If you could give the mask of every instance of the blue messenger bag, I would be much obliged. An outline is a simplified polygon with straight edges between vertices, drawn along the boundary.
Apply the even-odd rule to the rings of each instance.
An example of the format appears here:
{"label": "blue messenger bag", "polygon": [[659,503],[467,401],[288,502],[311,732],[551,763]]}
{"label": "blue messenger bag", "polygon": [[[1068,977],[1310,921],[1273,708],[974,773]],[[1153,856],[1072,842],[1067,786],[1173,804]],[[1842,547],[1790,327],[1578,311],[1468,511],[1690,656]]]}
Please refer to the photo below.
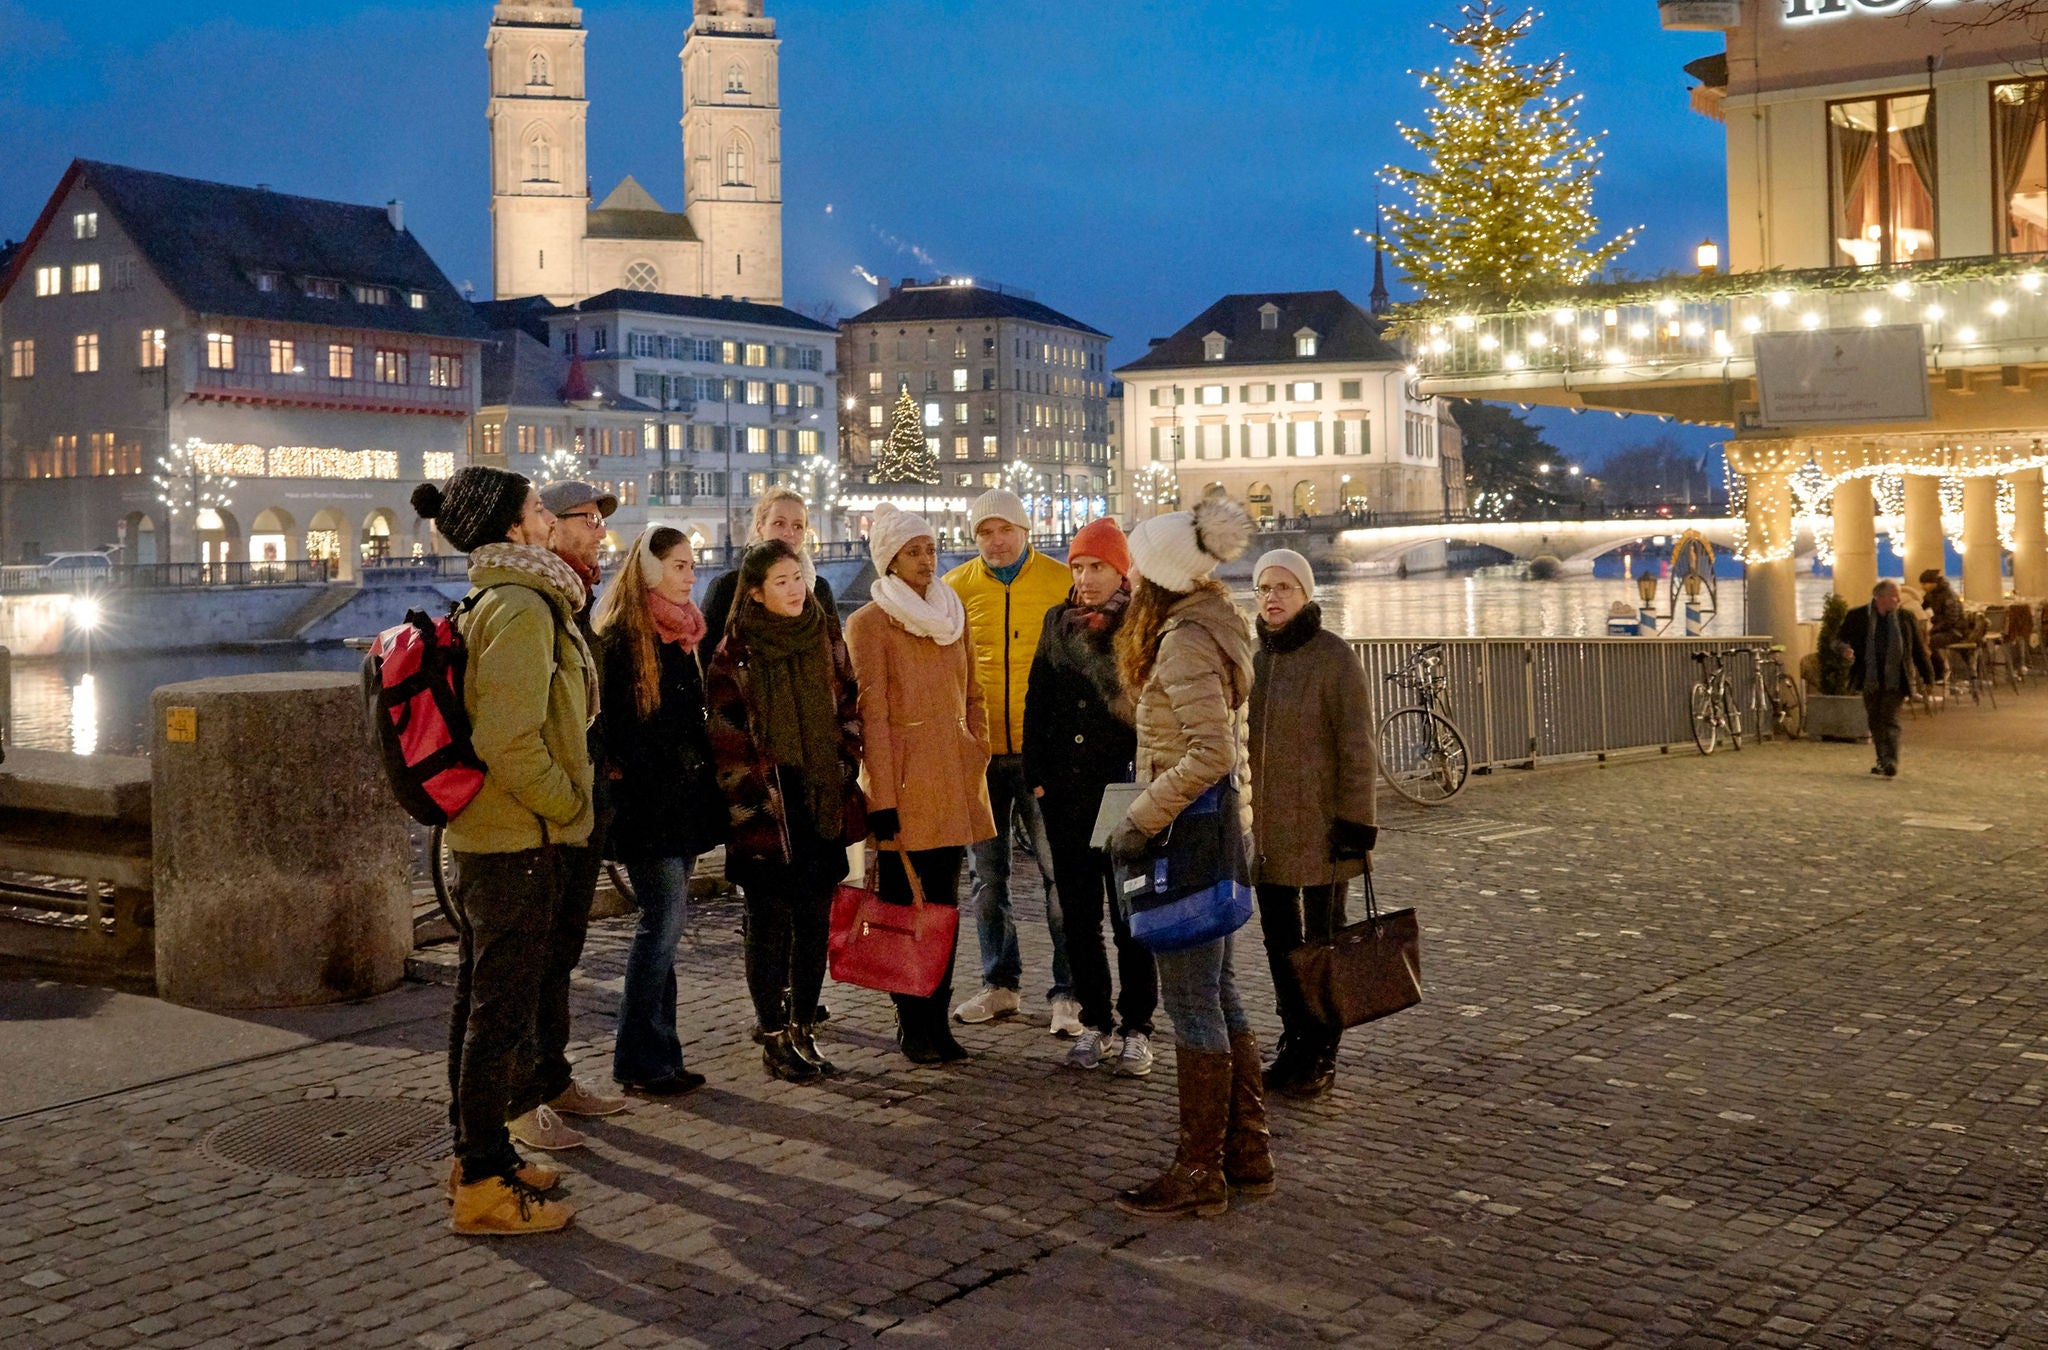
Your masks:
{"label": "blue messenger bag", "polygon": [[1246,924],[1253,911],[1246,842],[1240,820],[1238,787],[1228,776],[1190,803],[1139,857],[1116,860],[1115,873],[1119,902],[1125,907],[1132,936],[1153,952],[1177,951],[1225,937]]}

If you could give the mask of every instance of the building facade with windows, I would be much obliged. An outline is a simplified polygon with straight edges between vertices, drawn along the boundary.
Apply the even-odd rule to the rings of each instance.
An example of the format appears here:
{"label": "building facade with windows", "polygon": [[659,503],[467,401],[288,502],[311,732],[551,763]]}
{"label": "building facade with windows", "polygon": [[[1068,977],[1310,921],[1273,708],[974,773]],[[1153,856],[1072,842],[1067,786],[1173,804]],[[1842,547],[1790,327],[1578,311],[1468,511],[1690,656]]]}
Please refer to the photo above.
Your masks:
{"label": "building facade with windows", "polygon": [[[350,205],[74,160],[0,279],[0,552],[27,561],[53,551],[117,546],[125,563],[330,559],[345,578],[367,557],[436,549],[408,502],[413,485],[454,471],[476,403],[482,324],[403,224],[401,208]],[[225,506],[173,514],[155,477],[170,451],[188,451],[197,473],[235,482]]]}
{"label": "building facade with windows", "polygon": [[[507,456],[518,471],[559,449],[579,457],[583,476],[614,485],[622,504],[614,529],[627,541],[647,519],[675,525],[704,545],[745,539],[754,501],[773,484],[804,492],[822,537],[831,537],[831,489],[839,459],[833,329],[785,308],[754,303],[618,289],[563,308],[533,301],[478,306],[496,324],[514,325],[562,366],[561,372],[527,376],[525,401],[503,405],[487,398],[471,440],[476,454]],[[605,410],[634,409],[633,436],[598,422],[576,424],[573,413],[583,405]],[[567,387],[575,397],[533,400],[549,388]],[[568,381],[570,358],[575,359],[581,380]]]}
{"label": "building facade with windows", "polygon": [[[841,413],[848,478],[866,481],[900,391],[908,390],[919,407],[928,445],[939,465],[934,494],[947,502],[1003,485],[1020,492],[1046,532],[1065,533],[1109,510],[1112,435],[1105,351],[1109,336],[1014,289],[969,279],[883,283],[881,302],[840,324]],[[905,501],[923,500],[915,489]]]}
{"label": "building facade with windows", "polygon": [[1244,501],[1257,521],[1365,510],[1389,515],[1462,511],[1464,485],[1457,429],[1444,404],[1410,390],[1406,358],[1385,339],[1380,322],[1336,291],[1226,295],[1140,358],[1116,371],[1123,384],[1122,427],[1126,516],[1136,519],[1217,490]]}
{"label": "building facade with windows", "polygon": [[743,297],[777,305],[782,297],[779,41],[761,0],[698,0],[682,46],[683,211],[669,212],[630,175],[593,208],[587,175],[586,128],[589,113],[581,10],[568,0],[505,0],[495,6],[487,40],[494,294],[502,299],[537,294],[565,304],[621,286],[641,291]]}

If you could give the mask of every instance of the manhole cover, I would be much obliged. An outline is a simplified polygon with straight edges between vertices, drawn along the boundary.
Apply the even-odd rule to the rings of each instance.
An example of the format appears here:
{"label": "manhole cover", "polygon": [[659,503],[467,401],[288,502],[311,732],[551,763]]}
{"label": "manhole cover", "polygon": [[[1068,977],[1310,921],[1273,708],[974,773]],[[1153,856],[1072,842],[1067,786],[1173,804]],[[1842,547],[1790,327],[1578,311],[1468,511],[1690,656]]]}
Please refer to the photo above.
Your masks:
{"label": "manhole cover", "polygon": [[373,1097],[339,1097],[277,1106],[220,1125],[206,1135],[200,1148],[207,1156],[230,1165],[268,1173],[307,1178],[337,1178],[385,1171],[407,1162],[424,1161],[445,1153],[450,1143],[445,1108],[414,1100]]}

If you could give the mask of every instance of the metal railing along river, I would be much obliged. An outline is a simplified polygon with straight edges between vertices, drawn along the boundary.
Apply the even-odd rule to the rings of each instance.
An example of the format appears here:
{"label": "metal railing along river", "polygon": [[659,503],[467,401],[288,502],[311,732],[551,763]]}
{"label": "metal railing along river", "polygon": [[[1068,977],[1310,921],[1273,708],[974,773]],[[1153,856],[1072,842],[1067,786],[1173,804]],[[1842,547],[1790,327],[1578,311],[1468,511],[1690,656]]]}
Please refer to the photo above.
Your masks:
{"label": "metal railing along river", "polygon": [[[1364,665],[1375,702],[1374,725],[1411,700],[1409,691],[1384,679],[1424,645],[1441,644],[1449,683],[1450,715],[1464,735],[1473,770],[1531,766],[1544,761],[1693,744],[1688,695],[1699,674],[1691,653],[1707,649],[1729,655],[1770,642],[1768,636],[1708,638],[1431,638],[1351,640]],[[1727,663],[1738,708],[1752,707],[1754,662],[1734,654]]]}

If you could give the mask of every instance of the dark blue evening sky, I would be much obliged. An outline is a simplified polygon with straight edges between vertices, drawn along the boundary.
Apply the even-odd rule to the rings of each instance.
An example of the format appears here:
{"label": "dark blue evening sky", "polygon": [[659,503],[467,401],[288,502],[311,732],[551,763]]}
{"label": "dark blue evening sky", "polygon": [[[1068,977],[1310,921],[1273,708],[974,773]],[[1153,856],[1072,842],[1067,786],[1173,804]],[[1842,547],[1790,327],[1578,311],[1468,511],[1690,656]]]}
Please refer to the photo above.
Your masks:
{"label": "dark blue evening sky", "polygon": [[[786,290],[791,303],[831,301],[850,314],[871,301],[854,269],[895,277],[945,271],[1003,280],[1114,335],[1112,361],[1127,361],[1229,290],[1338,288],[1364,303],[1372,258],[1352,230],[1370,223],[1375,170],[1408,154],[1394,123],[1420,118],[1423,97],[1409,70],[1442,62],[1450,50],[1428,23],[1455,17],[1455,4],[1347,0],[768,0],[782,35]],[[408,223],[453,279],[489,292],[484,0],[291,0],[0,0],[0,237],[23,235],[73,155],[347,201],[405,200]],[[1531,56],[1568,52],[1589,127],[1610,129],[1600,206],[1608,225],[1647,227],[1623,265],[1643,273],[1685,267],[1702,236],[1725,237],[1722,129],[1688,110],[1682,63],[1718,48],[1717,35],[1660,33],[1652,0],[1557,4],[1524,46]],[[669,208],[680,207],[679,50],[688,4],[589,0],[590,167],[599,196],[630,171]],[[1716,436],[1593,415],[1550,419],[1560,445],[1589,457],[1672,430],[1697,448]]]}

